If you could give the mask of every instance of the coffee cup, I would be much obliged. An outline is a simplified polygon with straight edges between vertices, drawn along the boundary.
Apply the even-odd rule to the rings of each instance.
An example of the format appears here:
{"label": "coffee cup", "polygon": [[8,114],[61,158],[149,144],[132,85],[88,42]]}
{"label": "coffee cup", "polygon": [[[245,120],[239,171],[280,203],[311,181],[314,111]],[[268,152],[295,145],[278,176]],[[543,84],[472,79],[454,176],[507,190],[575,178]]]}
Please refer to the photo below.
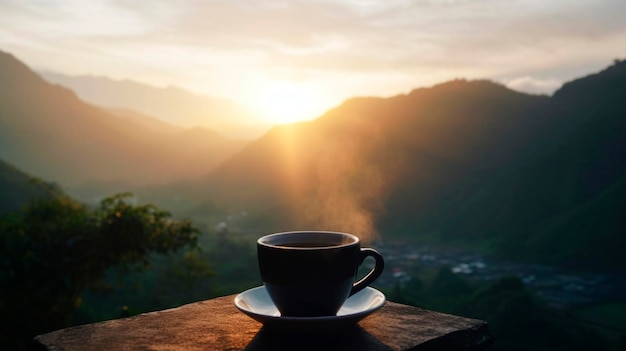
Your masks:
{"label": "coffee cup", "polygon": [[[379,277],[384,268],[384,260],[378,252],[371,248],[361,248],[359,238],[352,234],[322,231],[295,231],[272,234],[261,237],[257,242],[258,263],[262,280],[269,295],[282,316],[299,317],[332,316],[337,313],[347,298],[366,287]],[[357,270],[367,256],[375,259],[375,267],[356,283]]]}

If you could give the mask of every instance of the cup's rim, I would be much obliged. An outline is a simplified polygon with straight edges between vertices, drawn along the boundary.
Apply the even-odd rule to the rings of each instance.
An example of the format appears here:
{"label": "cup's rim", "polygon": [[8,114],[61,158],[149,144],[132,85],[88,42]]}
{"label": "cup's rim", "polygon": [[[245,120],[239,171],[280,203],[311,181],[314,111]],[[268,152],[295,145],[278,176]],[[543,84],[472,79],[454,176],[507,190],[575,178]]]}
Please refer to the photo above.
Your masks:
{"label": "cup's rim", "polygon": [[[355,235],[343,232],[325,231],[289,231],[285,232],[282,232],[270,234],[263,236],[257,240],[257,244],[266,247],[288,250],[321,250],[338,248],[347,247],[360,244],[360,239]],[[342,243],[334,245],[315,247],[298,247],[281,245],[277,242],[272,243],[272,240],[277,240],[277,238],[285,236],[300,235],[305,236],[309,234],[316,235],[343,236],[349,240],[349,242]],[[308,242],[304,240],[300,242]]]}

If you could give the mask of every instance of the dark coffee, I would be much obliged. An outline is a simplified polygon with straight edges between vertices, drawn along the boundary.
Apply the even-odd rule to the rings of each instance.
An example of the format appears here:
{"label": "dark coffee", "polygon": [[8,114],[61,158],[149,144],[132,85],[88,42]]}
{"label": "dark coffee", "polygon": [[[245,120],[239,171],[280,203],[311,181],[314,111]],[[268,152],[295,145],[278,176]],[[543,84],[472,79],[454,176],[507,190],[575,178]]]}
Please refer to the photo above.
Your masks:
{"label": "dark coffee", "polygon": [[311,248],[328,247],[337,246],[337,244],[336,243],[324,242],[307,242],[305,243],[300,242],[296,243],[290,243],[280,244],[276,245],[276,246],[288,248]]}
{"label": "dark coffee", "polygon": [[[364,288],[376,279],[382,272],[384,265],[383,257],[375,250],[367,248],[361,249],[358,237],[350,234],[330,232],[288,232],[264,236],[257,241],[257,249],[260,272],[265,288],[282,316],[306,317],[335,315],[347,298]],[[355,283],[356,274],[359,266],[368,255],[376,260],[375,266],[366,277]]]}

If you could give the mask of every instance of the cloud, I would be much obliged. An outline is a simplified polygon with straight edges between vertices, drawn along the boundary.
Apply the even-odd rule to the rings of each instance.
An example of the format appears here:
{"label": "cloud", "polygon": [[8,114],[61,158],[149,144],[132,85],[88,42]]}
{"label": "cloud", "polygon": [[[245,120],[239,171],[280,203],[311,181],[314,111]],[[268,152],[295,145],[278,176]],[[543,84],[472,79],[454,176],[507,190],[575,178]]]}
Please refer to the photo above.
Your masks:
{"label": "cloud", "polygon": [[535,94],[551,94],[555,91],[562,86],[563,82],[559,80],[555,79],[540,79],[528,76],[524,76],[509,80],[503,84],[510,88],[517,91],[530,93]]}
{"label": "cloud", "polygon": [[[293,2],[283,5],[238,6],[234,3],[224,4],[209,3],[190,17],[185,17],[176,36],[218,49],[243,50],[258,54],[256,64],[264,68],[273,67],[280,70],[309,71],[316,75],[326,72],[343,72],[363,75],[369,72],[399,72],[420,74],[428,70],[447,70],[456,74],[485,75],[501,74],[512,69],[539,64],[553,65],[557,61],[578,59],[570,54],[571,48],[588,45],[611,51],[600,43],[607,41],[613,43],[626,33],[626,24],[616,15],[625,3],[616,1],[599,1],[592,4],[577,2],[549,2],[517,1],[501,2],[484,0],[480,1],[399,1],[384,3],[371,1],[362,3]],[[607,56],[605,52],[594,52],[598,56]]]}
{"label": "cloud", "polygon": [[121,11],[106,0],[84,1],[75,0],[59,1],[49,1],[27,2],[5,0],[0,3],[0,8],[4,14],[0,22],[11,29],[28,29],[32,34],[51,39],[55,38],[60,39],[67,37],[78,37],[87,38],[95,36],[132,36],[147,30],[151,23],[144,20],[140,12]]}
{"label": "cloud", "polygon": [[[626,26],[621,14],[626,13],[626,2],[622,0],[507,0],[443,0],[255,1],[197,0],[133,2],[119,0],[22,2],[17,0],[0,0],[0,47],[25,55],[28,60],[47,69],[124,76],[138,80],[169,80],[177,85],[203,87],[214,92],[226,89],[209,80],[228,82],[233,88],[226,93],[236,94],[235,82],[244,83],[262,76],[273,78],[288,77],[328,84],[328,77],[334,77],[333,85],[349,96],[362,93],[385,94],[382,90],[367,83],[387,75],[396,92],[411,90],[420,84],[433,84],[440,80],[456,78],[495,78],[532,76],[543,81],[551,77],[531,74],[564,66],[595,67],[622,55]],[[49,59],[50,52],[67,59]],[[564,79],[572,77],[558,76],[550,79]]]}

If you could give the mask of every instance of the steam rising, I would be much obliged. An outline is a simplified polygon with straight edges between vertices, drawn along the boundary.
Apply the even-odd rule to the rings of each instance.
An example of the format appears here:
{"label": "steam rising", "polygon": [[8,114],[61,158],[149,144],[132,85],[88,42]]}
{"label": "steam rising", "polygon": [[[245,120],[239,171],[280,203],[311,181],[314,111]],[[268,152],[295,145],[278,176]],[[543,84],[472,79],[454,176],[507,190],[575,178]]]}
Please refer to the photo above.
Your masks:
{"label": "steam rising", "polygon": [[334,142],[322,143],[318,152],[318,159],[316,172],[317,180],[317,186],[307,204],[305,218],[306,225],[325,230],[340,231],[355,234],[365,243],[375,240],[379,235],[375,227],[375,215],[381,210],[380,199],[382,193],[383,181],[381,170],[374,166],[372,162],[367,163],[363,156],[368,154],[365,150],[377,133],[368,132],[364,133],[355,133],[353,129],[351,135],[341,135]]}

